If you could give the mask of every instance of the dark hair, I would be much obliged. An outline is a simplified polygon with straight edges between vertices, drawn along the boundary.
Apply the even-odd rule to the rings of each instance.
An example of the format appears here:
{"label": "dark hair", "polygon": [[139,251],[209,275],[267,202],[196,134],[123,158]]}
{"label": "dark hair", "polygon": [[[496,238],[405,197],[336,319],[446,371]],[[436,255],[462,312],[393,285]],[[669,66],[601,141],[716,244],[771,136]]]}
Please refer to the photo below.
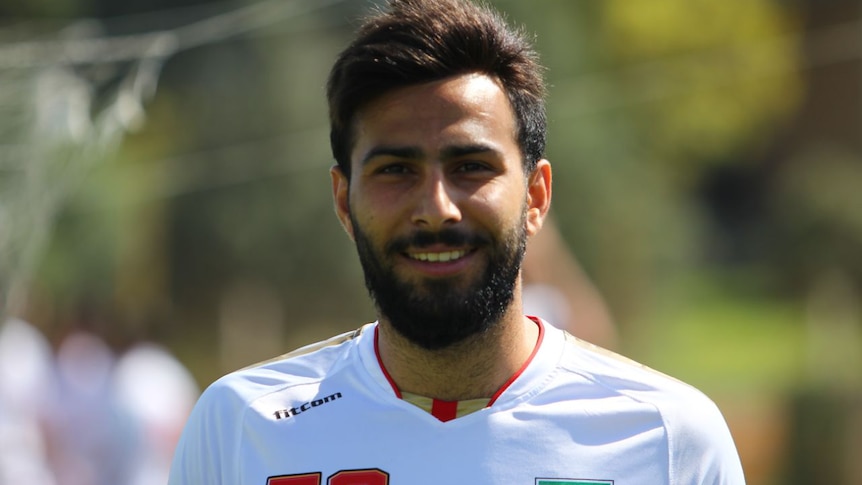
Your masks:
{"label": "dark hair", "polygon": [[516,117],[518,142],[523,156],[525,171],[530,172],[544,155],[546,136],[545,89],[542,68],[538,62],[538,57],[523,31],[511,28],[499,14],[486,6],[479,6],[467,0],[390,0],[388,10],[377,12],[362,24],[355,39],[338,57],[330,73],[327,88],[331,128],[330,139],[333,156],[345,174],[350,175],[350,153],[353,143],[352,123],[357,112],[370,102],[384,94],[398,88],[434,81],[461,74],[478,73],[489,75],[500,82],[511,104]]}

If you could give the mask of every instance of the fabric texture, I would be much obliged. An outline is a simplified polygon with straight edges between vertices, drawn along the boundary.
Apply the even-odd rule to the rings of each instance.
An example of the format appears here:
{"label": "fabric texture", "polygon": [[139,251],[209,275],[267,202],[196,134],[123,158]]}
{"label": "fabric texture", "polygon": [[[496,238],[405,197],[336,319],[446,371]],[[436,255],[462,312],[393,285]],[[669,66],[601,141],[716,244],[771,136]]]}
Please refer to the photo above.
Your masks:
{"label": "fabric texture", "polygon": [[366,484],[437,485],[441,483],[500,484],[564,483],[678,485],[744,485],[741,464],[726,423],[714,403],[695,388],[579,339],[540,320],[544,335],[537,352],[520,375],[488,406],[443,422],[425,409],[399,397],[382,370],[374,349],[374,323],[270,361],[228,375],[213,383],[203,394],[190,417],[175,455],[169,485],[259,485]]}

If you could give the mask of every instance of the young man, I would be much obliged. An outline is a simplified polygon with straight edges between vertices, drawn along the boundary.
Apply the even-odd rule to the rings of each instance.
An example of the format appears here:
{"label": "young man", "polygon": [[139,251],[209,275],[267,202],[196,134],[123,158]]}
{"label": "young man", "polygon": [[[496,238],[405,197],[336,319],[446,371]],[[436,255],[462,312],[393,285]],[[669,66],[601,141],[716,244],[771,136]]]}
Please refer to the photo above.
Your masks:
{"label": "young man", "polygon": [[332,148],[338,164],[331,171],[336,213],[357,248],[368,288],[378,310],[378,321],[346,334],[222,378],[205,391],[188,422],[175,456],[170,484],[316,485],[563,484],[744,484],[740,463],[724,420],[712,402],[693,388],[582,342],[540,320],[522,315],[520,267],[528,239],[540,230],[551,201],[551,166],[543,157],[545,138],[544,90],[541,71],[529,44],[492,12],[463,0],[391,0],[388,10],[368,19],[351,45],[339,56],[328,81]]}

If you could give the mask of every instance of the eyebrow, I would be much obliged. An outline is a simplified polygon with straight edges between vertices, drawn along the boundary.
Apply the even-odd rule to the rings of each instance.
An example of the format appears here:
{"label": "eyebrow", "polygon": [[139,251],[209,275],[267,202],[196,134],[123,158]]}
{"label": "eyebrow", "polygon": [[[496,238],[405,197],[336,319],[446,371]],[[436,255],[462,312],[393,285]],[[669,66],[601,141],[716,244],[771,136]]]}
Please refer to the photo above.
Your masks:
{"label": "eyebrow", "polygon": [[[368,151],[360,162],[364,165],[376,157],[385,156],[404,159],[417,160],[424,157],[424,153],[419,147],[407,147],[379,146]],[[487,144],[468,144],[466,145],[454,145],[444,148],[441,153],[442,158],[445,160],[471,155],[486,153],[494,153],[498,151]]]}
{"label": "eyebrow", "polygon": [[420,159],[423,155],[422,151],[416,147],[401,147],[379,146],[373,148],[367,152],[361,161],[362,166],[366,164],[371,160],[378,157],[385,156],[404,159]]}
{"label": "eyebrow", "polygon": [[446,147],[442,152],[443,159],[451,159],[469,155],[473,155],[485,153],[494,153],[498,150],[496,150],[490,146],[483,144],[471,144],[467,145],[457,145]]}

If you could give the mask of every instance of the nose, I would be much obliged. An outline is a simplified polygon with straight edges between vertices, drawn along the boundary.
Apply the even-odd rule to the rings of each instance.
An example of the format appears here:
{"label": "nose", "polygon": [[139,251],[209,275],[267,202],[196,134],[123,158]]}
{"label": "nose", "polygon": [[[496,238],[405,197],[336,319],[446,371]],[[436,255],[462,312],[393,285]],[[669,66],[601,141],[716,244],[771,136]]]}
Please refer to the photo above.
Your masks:
{"label": "nose", "polygon": [[447,181],[442,171],[435,169],[426,174],[422,183],[417,186],[417,199],[411,222],[428,230],[437,230],[461,220],[461,213],[457,203],[456,190]]}

